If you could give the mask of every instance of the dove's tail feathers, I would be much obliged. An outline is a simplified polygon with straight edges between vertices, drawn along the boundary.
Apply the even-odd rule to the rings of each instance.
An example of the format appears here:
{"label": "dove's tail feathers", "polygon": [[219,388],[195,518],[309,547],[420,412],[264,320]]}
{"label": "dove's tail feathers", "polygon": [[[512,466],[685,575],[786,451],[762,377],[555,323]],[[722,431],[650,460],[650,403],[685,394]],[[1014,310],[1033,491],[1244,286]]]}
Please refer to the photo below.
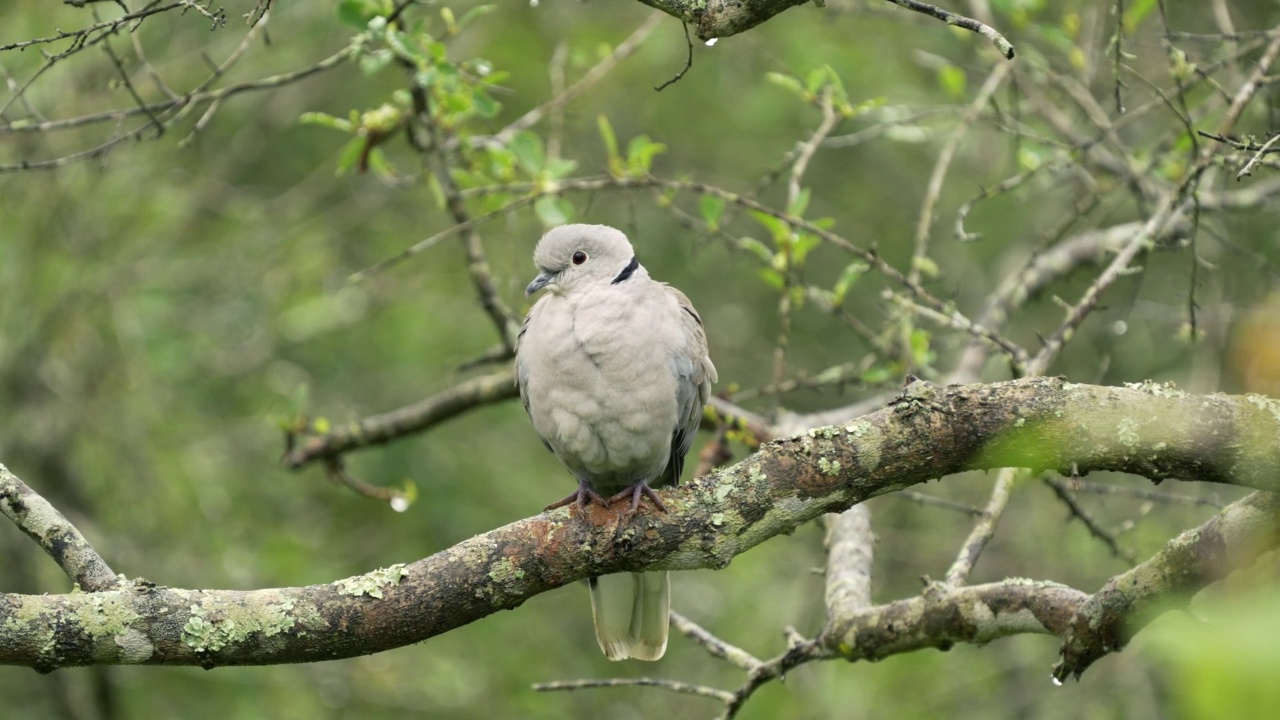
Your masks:
{"label": "dove's tail feathers", "polygon": [[633,659],[655,661],[662,657],[666,648],[669,627],[670,585],[668,572],[619,574],[590,578],[591,600],[595,630],[598,642],[606,657],[611,660]]}

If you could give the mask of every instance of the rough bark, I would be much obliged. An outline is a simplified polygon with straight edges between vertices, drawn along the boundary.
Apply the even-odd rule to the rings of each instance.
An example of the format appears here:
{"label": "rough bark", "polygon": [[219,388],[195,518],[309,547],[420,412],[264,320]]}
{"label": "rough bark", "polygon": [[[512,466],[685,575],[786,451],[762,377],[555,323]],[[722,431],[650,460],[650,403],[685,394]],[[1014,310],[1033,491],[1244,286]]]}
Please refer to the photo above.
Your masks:
{"label": "rough bark", "polygon": [[366,654],[414,643],[520,604],[538,594],[585,577],[629,570],[719,568],[761,542],[829,512],[839,512],[871,497],[966,470],[1015,466],[1082,474],[1097,470],[1129,472],[1159,481],[1171,477],[1275,490],[1280,483],[1280,402],[1259,396],[1189,395],[1165,385],[1146,384],[1120,388],[1078,385],[1047,377],[993,384],[942,387],[916,382],[885,408],[862,418],[768,443],[745,460],[692,483],[660,493],[669,513],[659,514],[648,506],[624,525],[616,514],[591,505],[583,516],[575,507],[541,514],[468,539],[428,558],[324,585],[249,591],[179,590],[138,583],[108,591],[47,596],[0,595],[0,664],[24,665],[47,671],[61,666],[113,663],[240,665],[318,661]]}

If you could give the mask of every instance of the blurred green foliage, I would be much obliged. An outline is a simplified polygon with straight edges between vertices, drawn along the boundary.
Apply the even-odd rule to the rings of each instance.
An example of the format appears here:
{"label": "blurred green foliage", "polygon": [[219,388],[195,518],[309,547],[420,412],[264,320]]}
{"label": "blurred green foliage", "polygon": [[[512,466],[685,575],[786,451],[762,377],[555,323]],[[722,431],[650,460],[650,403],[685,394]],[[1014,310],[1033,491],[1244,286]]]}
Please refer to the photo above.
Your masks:
{"label": "blurred green foliage", "polygon": [[[449,386],[498,338],[470,288],[462,247],[452,240],[355,284],[348,277],[451,225],[429,172],[399,131],[412,107],[405,74],[430,90],[441,126],[463,140],[453,178],[464,189],[516,182],[545,190],[575,173],[692,178],[737,192],[751,192],[818,125],[824,95],[841,114],[843,136],[898,117],[883,134],[819,151],[789,208],[784,180],[763,190],[762,201],[836,231],[903,268],[910,264],[913,228],[940,140],[996,60],[983,39],[878,3],[790,10],[747,34],[695,49],[693,69],[662,93],[651,90],[679,70],[686,50],[678,22],[668,18],[609,76],[566,106],[562,115],[496,143],[478,142],[547,100],[554,89],[587,73],[652,12],[638,3],[556,3],[412,8],[407,26],[380,24],[383,0],[273,6],[268,30],[220,82],[232,83],[302,68],[350,46],[360,59],[275,90],[233,95],[193,134],[197,114],[165,133],[53,171],[0,174],[0,461],[69,514],[117,571],[172,586],[244,588],[324,582],[426,555],[540,509],[571,481],[541,446],[516,403],[476,410],[420,436],[350,456],[350,472],[378,485],[416,485],[419,500],[403,514],[328,482],[317,468],[294,474],[279,467],[280,423],[303,412],[336,424],[407,404]],[[344,662],[273,668],[89,668],[38,676],[26,669],[0,668],[6,718],[116,718],[695,717],[718,711],[709,701],[638,688],[535,695],[531,682],[643,673],[734,688],[740,675],[678,638],[659,666],[610,665],[594,647],[585,589],[566,588],[424,644]],[[1280,665],[1266,603],[1257,602],[1220,633],[1164,623],[1153,641],[1104,660],[1078,684],[1056,689],[1048,681],[1056,642],[1039,636],[887,659],[879,664],[806,666],[755,696],[742,717],[943,717],[1134,718],[1270,716],[1279,702],[1263,680]],[[871,328],[893,327],[880,274],[766,214],[742,215],[717,198],[640,192],[551,195],[481,226],[500,295],[519,311],[541,227],[569,219],[614,224],[629,232],[652,275],[683,288],[703,313],[722,383],[751,389],[771,381],[779,292],[795,272]],[[1198,243],[1201,343],[1180,341],[1190,289],[1188,252],[1153,253],[1143,274],[1121,280],[1052,370],[1082,382],[1173,380],[1191,391],[1238,390],[1223,354],[1235,309],[1256,305],[1277,275],[1274,209],[1258,208],[1216,218]],[[781,652],[784,625],[812,634],[822,625],[821,532],[808,527],[738,558],[728,570],[677,575],[673,606],[726,639],[764,657]],[[928,257],[930,287],[975,317],[986,295],[1076,210],[1050,177],[980,204],[967,223],[984,241],[961,244],[939,230]],[[1123,568],[1037,483],[1023,483],[974,580],[1043,577],[1091,590]],[[920,575],[942,575],[970,524],[966,516],[889,497],[875,501],[877,600],[918,593]],[[1078,69],[1103,62],[1111,2],[991,0],[1022,62]],[[111,41],[129,59],[135,42],[168,85],[190,88],[237,47],[251,2],[228,2],[228,26],[214,29],[196,13],[157,15]],[[879,355],[888,335],[863,337],[811,303],[795,310],[787,367],[812,372],[866,358],[857,390],[894,387],[905,366]],[[1008,176],[1053,159],[1058,149],[1030,134],[1016,141],[984,121],[961,146],[940,201],[945,213]],[[25,94],[43,116],[60,119],[132,104],[111,63],[91,52],[54,65]],[[1140,518],[1122,538],[1142,556],[1212,510],[1106,495],[1093,509],[1109,527]],[[0,529],[3,592],[66,592],[67,582],[24,536]],[[53,132],[0,134],[0,163],[57,156],[102,141],[112,129],[92,125]],[[0,7],[0,45],[85,25],[89,9],[13,3]],[[1153,74],[1167,63],[1151,2],[1127,3],[1125,53]],[[1030,348],[1062,318],[1052,296],[1076,299],[1090,280],[1081,274],[1026,306],[1010,335]],[[920,325],[907,336],[911,366],[946,368],[968,339]],[[1185,148],[1138,126],[1152,171],[1177,176]],[[982,475],[951,478],[927,492],[981,506],[990,480]],[[1278,19],[1273,2],[1231,2],[1239,27],[1267,28]],[[45,61],[35,50],[0,54],[9,77],[29,79]],[[1212,32],[1208,6],[1172,9],[1177,28]],[[787,396],[795,410],[825,408],[851,399],[832,391]],[[477,197],[473,212],[491,212],[519,195],[512,190]],[[665,206],[676,203],[711,230],[684,229]],[[1102,213],[1108,223],[1131,218],[1136,209],[1120,201]],[[130,60],[139,93],[162,94]],[[1230,488],[1187,491],[1231,499]],[[6,118],[23,116],[23,103],[9,102]],[[730,228],[740,248],[717,239]]]}

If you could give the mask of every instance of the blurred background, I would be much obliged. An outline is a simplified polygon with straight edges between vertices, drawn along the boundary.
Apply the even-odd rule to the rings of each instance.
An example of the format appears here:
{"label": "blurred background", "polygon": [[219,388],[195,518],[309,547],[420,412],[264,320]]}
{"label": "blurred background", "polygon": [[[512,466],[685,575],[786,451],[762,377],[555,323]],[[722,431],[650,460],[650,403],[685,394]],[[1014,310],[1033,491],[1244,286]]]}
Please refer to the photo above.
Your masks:
{"label": "blurred background", "polygon": [[[151,129],[103,155],[40,171],[10,168],[91,148],[118,131],[115,121],[34,133],[0,129],[0,292],[0,461],[74,520],[116,571],[173,587],[242,589],[319,583],[430,555],[475,534],[536,513],[573,483],[538,440],[516,401],[482,407],[420,435],[348,456],[350,473],[376,485],[415,484],[418,499],[403,513],[330,482],[319,469],[284,470],[281,425],[303,412],[338,424],[419,401],[477,373],[459,369],[499,339],[472,291],[461,243],[454,238],[356,283],[349,277],[450,226],[414,150],[393,136],[373,172],[342,171],[347,136],[299,117],[313,111],[340,118],[387,103],[405,77],[348,62],[293,84],[227,97],[206,121],[201,107],[157,137]],[[811,159],[807,218],[832,218],[836,232],[906,270],[930,172],[952,128],[1000,59],[984,39],[880,1],[797,7],[745,34],[693,47],[693,66],[678,83],[653,91],[683,67],[687,49],[679,21],[664,16],[610,73],[533,130],[581,176],[603,172],[608,158],[598,119],[606,118],[622,144],[640,133],[665,146],[651,171],[749,193],[780,168],[784,179],[764,186],[762,202],[785,206],[787,157],[823,119],[784,79],[829,71],[858,110]],[[720,710],[712,701],[635,688],[535,694],[532,682],[649,674],[734,689],[741,674],[678,636],[660,665],[609,664],[596,649],[585,588],[573,586],[416,646],[347,661],[263,668],[76,668],[41,676],[22,668],[0,668],[4,718],[273,718],[710,717]],[[741,718],[944,717],[1131,718],[1264,716],[1280,707],[1277,668],[1274,569],[1260,568],[1204,600],[1201,614],[1170,616],[1066,688],[1048,682],[1057,641],[1033,636],[858,664],[811,664],[758,692]],[[1119,280],[1049,371],[1083,383],[1171,381],[1192,392],[1276,392],[1280,318],[1276,205],[1264,196],[1228,211],[1205,212],[1195,243],[1169,242],[1140,261],[1146,271]],[[1013,131],[1011,116],[981,115],[958,147],[940,196],[927,287],[973,318],[999,283],[1058,236],[1141,218],[1145,209],[1114,179],[1050,172],[974,208],[965,224],[981,241],[957,243],[951,230],[959,205],[1061,150],[1030,117]],[[560,213],[626,229],[650,273],[683,289],[702,312],[723,389],[757,390],[773,381],[779,296],[754,256],[683,224],[648,191],[566,195]],[[77,118],[164,95],[135,57],[141,47],[164,82],[185,93],[238,48],[253,3],[228,0],[224,27],[194,12],[161,14],[108,41],[137,87],[97,48],[49,64],[68,42],[1,52],[3,121]],[[506,74],[490,93],[500,106],[473,126],[495,132],[587,73],[654,13],[639,3],[563,2],[500,5],[446,41],[450,58],[483,58]],[[842,308],[871,332],[808,302],[793,313],[788,378],[851,362],[859,368],[844,384],[743,402],[759,412],[829,408],[896,389],[907,367],[942,381],[970,339],[920,320],[912,359],[894,355],[901,321],[880,294],[889,283],[871,271],[849,290]],[[822,530],[813,525],[760,546],[723,570],[677,574],[672,606],[725,639],[764,658],[783,652],[785,626],[810,636],[822,626]],[[997,25],[1020,51],[1013,75],[992,102],[1006,112],[1034,94],[1038,70],[1065,73],[1112,111],[1114,2],[991,0]],[[1129,564],[1091,536],[1041,482],[1024,482],[972,580],[1051,579],[1091,592]],[[942,576],[972,523],[968,515],[888,496],[873,501],[877,602],[917,594],[922,575]],[[287,3],[271,9],[271,20],[217,87],[305,68],[347,47],[356,32],[333,3]],[[1242,494],[1233,488],[1163,484],[1189,500],[1174,504],[1123,495],[1081,497],[1139,560]],[[1271,0],[1233,0],[1234,40],[1181,38],[1177,47],[1232,94],[1257,54],[1240,48],[1280,20]],[[480,226],[500,295],[519,314],[545,214],[524,207]],[[1191,140],[1171,111],[1122,126],[1140,173],[1176,177]],[[17,529],[0,527],[0,592],[66,593],[67,578]],[[1154,2],[1131,2],[1126,16],[1125,61],[1167,88],[1171,54]],[[0,47],[89,25],[91,10],[51,3],[0,5]],[[1075,303],[1097,271],[1068,276],[1018,311],[1007,335],[1034,351],[1063,318],[1054,296]],[[1220,3],[1171,3],[1168,27],[1187,33],[1221,33]],[[822,245],[807,259],[804,281],[830,288],[856,258]],[[977,473],[917,489],[980,508],[992,479]],[[1263,138],[1274,123],[1275,93],[1267,86],[1237,128]],[[768,241],[768,228],[737,212],[727,232]],[[1126,76],[1126,103],[1134,108],[1156,97],[1148,86]],[[1275,167],[1264,164],[1239,190],[1275,180]],[[992,358],[981,379],[1008,379],[1008,364]],[[1139,477],[1092,477],[1088,480],[1145,489]],[[441,6],[428,3],[410,12],[437,24]],[[697,218],[698,198],[675,201]],[[1212,130],[1221,111],[1196,119]],[[1210,633],[1195,618],[1221,620]]]}

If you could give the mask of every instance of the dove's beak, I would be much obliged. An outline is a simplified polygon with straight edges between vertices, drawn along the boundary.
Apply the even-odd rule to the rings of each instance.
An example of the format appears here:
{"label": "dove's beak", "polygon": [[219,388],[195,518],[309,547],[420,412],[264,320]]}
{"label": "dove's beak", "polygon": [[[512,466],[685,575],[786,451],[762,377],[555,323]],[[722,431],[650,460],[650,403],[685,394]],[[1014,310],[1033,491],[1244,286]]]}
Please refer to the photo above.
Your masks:
{"label": "dove's beak", "polygon": [[526,296],[529,296],[542,289],[552,282],[555,278],[557,274],[546,271],[542,271],[534,279],[526,288]]}

